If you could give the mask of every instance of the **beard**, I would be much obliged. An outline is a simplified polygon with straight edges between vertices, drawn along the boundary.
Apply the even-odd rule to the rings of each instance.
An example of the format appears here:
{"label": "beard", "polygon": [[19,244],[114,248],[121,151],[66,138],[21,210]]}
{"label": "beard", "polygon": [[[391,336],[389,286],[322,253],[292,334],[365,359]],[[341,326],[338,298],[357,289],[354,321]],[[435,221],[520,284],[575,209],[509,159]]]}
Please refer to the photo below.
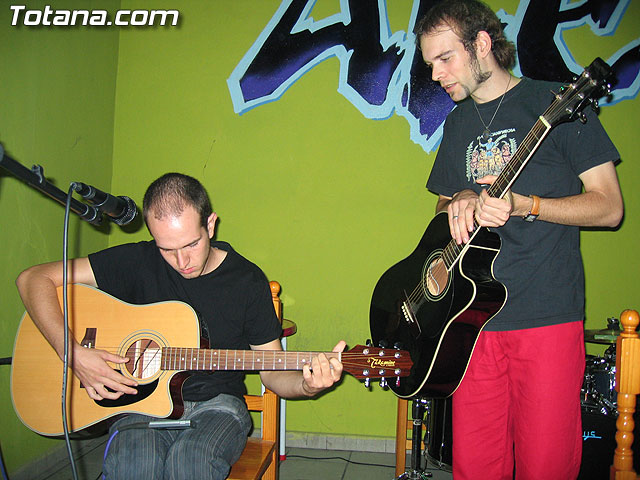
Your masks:
{"label": "beard", "polygon": [[[469,51],[469,58],[470,56],[469,64],[472,76],[475,83],[474,90],[483,83],[487,81],[492,75],[492,72],[482,72],[479,62],[475,53],[475,51]],[[470,86],[460,83],[461,87],[464,92],[464,98],[468,98],[472,96],[472,91]]]}
{"label": "beard", "polygon": [[476,55],[475,51],[470,51],[470,65],[473,77],[477,84],[479,85],[487,81],[491,76],[493,72],[482,72],[479,62]]}

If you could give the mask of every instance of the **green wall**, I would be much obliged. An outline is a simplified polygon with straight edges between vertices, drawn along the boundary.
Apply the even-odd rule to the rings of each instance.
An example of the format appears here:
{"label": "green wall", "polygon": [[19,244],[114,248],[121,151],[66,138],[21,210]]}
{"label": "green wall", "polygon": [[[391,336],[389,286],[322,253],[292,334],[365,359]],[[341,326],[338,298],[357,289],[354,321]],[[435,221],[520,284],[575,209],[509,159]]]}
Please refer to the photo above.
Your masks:
{"label": "green wall", "polygon": [[[76,28],[58,29],[11,27],[9,3],[2,3],[0,13],[0,141],[8,154],[28,169],[35,164],[41,165],[48,180],[66,194],[71,181],[79,181],[110,188],[112,173],[114,100],[118,53],[118,32],[114,30],[89,31]],[[17,327],[24,310],[15,287],[15,279],[22,270],[32,264],[60,259],[62,255],[64,207],[0,168],[0,243],[4,252],[0,272],[0,357],[11,357]],[[24,427],[14,413],[10,393],[10,367],[0,365],[0,447],[9,472],[49,448],[62,444],[58,441],[40,437]],[[69,256],[79,256],[107,246],[109,227],[98,229],[72,215],[69,230]],[[76,1],[58,2],[60,8],[85,8],[90,2]],[[29,2],[29,8],[40,9],[51,2]],[[101,2],[110,9],[118,9],[119,1]],[[60,406],[52,405],[59,412]]]}
{"label": "green wall", "polygon": [[[352,346],[364,343],[369,336],[368,315],[371,291],[383,271],[413,250],[434,210],[434,198],[424,188],[431,160],[420,147],[410,141],[408,123],[396,115],[387,121],[369,121],[337,92],[339,69],[338,60],[330,59],[309,72],[278,100],[240,116],[234,113],[226,80],[274,13],[280,1],[198,2],[181,7],[181,29],[133,30],[121,32],[115,126],[113,192],[126,192],[140,199],[148,182],[165,171],[178,170],[200,177],[209,190],[220,221],[217,239],[229,241],[237,250],[261,266],[269,278],[282,283],[285,316],[297,323],[298,333],[288,340],[289,350],[330,349],[342,338]],[[349,375],[338,390],[312,402],[288,402],[287,421],[288,430],[363,436],[394,436],[394,395],[375,386],[370,393]],[[395,29],[407,29],[411,3],[404,2]],[[114,232],[109,241],[114,244],[148,235]]]}
{"label": "green wall", "polygon": [[[177,170],[196,176],[207,186],[220,221],[217,236],[262,267],[269,278],[282,282],[285,317],[297,322],[298,332],[287,341],[289,350],[329,349],[342,338],[353,347],[369,337],[368,314],[371,293],[380,274],[411,252],[433,215],[436,197],[423,188],[434,158],[410,140],[408,123],[398,115],[383,121],[368,120],[338,92],[339,63],[331,58],[307,73],[278,100],[237,116],[233,111],[226,80],[280,5],[280,0],[247,1],[135,2],[122,0],[122,8],[180,8],[180,27],[112,30],[7,30],[7,12],[1,11],[0,38],[3,56],[16,68],[2,69],[0,139],[11,154],[26,164],[42,163],[64,189],[70,180],[83,180],[130,196],[139,203],[148,183],[164,172]],[[587,328],[604,328],[605,319],[638,304],[638,285],[628,279],[638,271],[640,261],[633,251],[640,229],[637,212],[640,201],[633,187],[640,179],[640,170],[635,163],[639,99],[603,110],[602,119],[621,152],[623,161],[618,168],[626,203],[626,219],[617,232],[583,232],[583,248],[587,278]],[[21,308],[12,280],[28,264],[59,257],[58,217],[63,209],[10,178],[0,178],[0,206],[11,209],[11,230],[1,229],[0,234],[12,253],[11,268],[2,270],[2,303],[11,314],[3,323],[3,347],[8,357]],[[376,386],[370,392],[348,375],[336,390],[314,401],[288,401],[288,431],[354,436],[391,437],[395,434],[395,395]],[[613,38],[595,39],[586,28],[572,33],[579,63],[586,65],[597,55],[606,58],[637,34],[640,5],[632,1],[622,26]],[[14,417],[6,387],[0,405],[3,420],[0,442],[9,467],[19,465],[45,447],[34,446],[38,435],[28,433]],[[112,227],[108,236],[82,225],[76,253],[84,254],[103,245],[149,238],[145,230],[131,232]],[[388,2],[392,31],[407,30],[411,1]],[[336,12],[340,2],[319,2],[312,15],[318,19]],[[514,14],[518,1],[491,1],[492,5]],[[25,117],[23,129],[5,115],[7,102],[14,112],[11,117]],[[35,218],[24,221],[17,208],[23,208]],[[35,215],[53,224],[46,230]],[[2,371],[3,384],[8,386],[8,373]],[[69,71],[71,85],[61,81]],[[19,200],[29,207],[15,207]]]}

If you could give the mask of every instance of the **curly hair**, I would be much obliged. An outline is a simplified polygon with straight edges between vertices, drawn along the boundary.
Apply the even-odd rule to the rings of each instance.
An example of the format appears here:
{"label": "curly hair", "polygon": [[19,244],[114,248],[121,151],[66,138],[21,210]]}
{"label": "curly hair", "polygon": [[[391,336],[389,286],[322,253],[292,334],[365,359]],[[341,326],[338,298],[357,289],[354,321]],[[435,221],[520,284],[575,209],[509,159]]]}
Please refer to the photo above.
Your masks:
{"label": "curly hair", "polygon": [[488,33],[492,41],[492,51],[499,66],[507,71],[514,67],[516,59],[516,46],[505,38],[501,22],[491,8],[481,1],[475,0],[442,0],[431,8],[418,22],[414,30],[418,47],[422,36],[430,33],[443,24],[450,26],[455,33],[459,36],[466,50],[475,56],[474,44],[480,30]]}
{"label": "curly hair", "polygon": [[143,199],[143,215],[146,224],[151,209],[155,218],[160,219],[167,215],[180,215],[188,205],[193,206],[199,214],[201,225],[206,228],[208,218],[212,212],[212,207],[207,193],[203,185],[195,178],[179,173],[168,173],[155,180],[148,188]]}

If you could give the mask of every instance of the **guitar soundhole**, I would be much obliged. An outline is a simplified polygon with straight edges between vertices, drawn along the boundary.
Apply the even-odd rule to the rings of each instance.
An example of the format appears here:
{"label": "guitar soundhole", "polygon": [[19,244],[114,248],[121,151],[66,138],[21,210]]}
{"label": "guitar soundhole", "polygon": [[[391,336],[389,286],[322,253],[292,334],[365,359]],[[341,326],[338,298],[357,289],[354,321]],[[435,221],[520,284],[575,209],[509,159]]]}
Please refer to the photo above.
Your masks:
{"label": "guitar soundhole", "polygon": [[149,379],[155,376],[160,371],[161,361],[161,347],[154,340],[146,338],[141,338],[133,342],[126,351],[125,356],[130,360],[124,366],[128,373],[133,377],[139,380]]}
{"label": "guitar soundhole", "polygon": [[439,252],[434,252],[427,262],[423,277],[427,298],[435,299],[443,295],[446,291],[449,285],[449,273],[443,260]]}

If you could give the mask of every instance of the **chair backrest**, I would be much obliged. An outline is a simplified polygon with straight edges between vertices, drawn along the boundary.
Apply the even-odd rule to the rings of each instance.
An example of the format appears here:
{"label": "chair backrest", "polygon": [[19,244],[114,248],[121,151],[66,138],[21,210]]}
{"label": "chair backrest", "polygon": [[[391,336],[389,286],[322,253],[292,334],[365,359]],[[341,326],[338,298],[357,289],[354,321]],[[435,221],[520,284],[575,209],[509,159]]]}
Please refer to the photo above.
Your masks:
{"label": "chair backrest", "polygon": [[[412,439],[413,421],[410,417],[409,412],[411,405],[408,400],[398,397],[397,402],[396,434],[395,451],[395,473],[396,477],[400,477],[406,470],[406,452],[412,450]],[[424,451],[426,447],[424,437],[427,431],[427,427],[423,421],[421,426],[422,430],[420,451]]]}
{"label": "chair backrest", "polygon": [[616,423],[617,431],[616,435],[617,447],[614,453],[610,476],[610,480],[636,480],[636,474],[633,468],[633,454],[632,450],[634,423],[633,415],[636,405],[636,395],[640,394],[640,339],[636,330],[640,321],[638,312],[634,310],[625,310],[621,315],[622,330],[617,340],[616,347],[616,382],[618,419]]}
{"label": "chair backrest", "polygon": [[[279,397],[272,391],[264,388],[264,393],[260,395],[244,395],[249,411],[261,412],[261,438],[252,437],[248,439],[247,444],[240,458],[232,467],[228,480],[256,480],[260,479],[269,480],[278,480],[278,463],[279,457],[278,453],[279,435]],[[273,303],[276,314],[282,324],[282,306],[279,296],[281,288],[278,282],[271,280],[270,285]]]}

